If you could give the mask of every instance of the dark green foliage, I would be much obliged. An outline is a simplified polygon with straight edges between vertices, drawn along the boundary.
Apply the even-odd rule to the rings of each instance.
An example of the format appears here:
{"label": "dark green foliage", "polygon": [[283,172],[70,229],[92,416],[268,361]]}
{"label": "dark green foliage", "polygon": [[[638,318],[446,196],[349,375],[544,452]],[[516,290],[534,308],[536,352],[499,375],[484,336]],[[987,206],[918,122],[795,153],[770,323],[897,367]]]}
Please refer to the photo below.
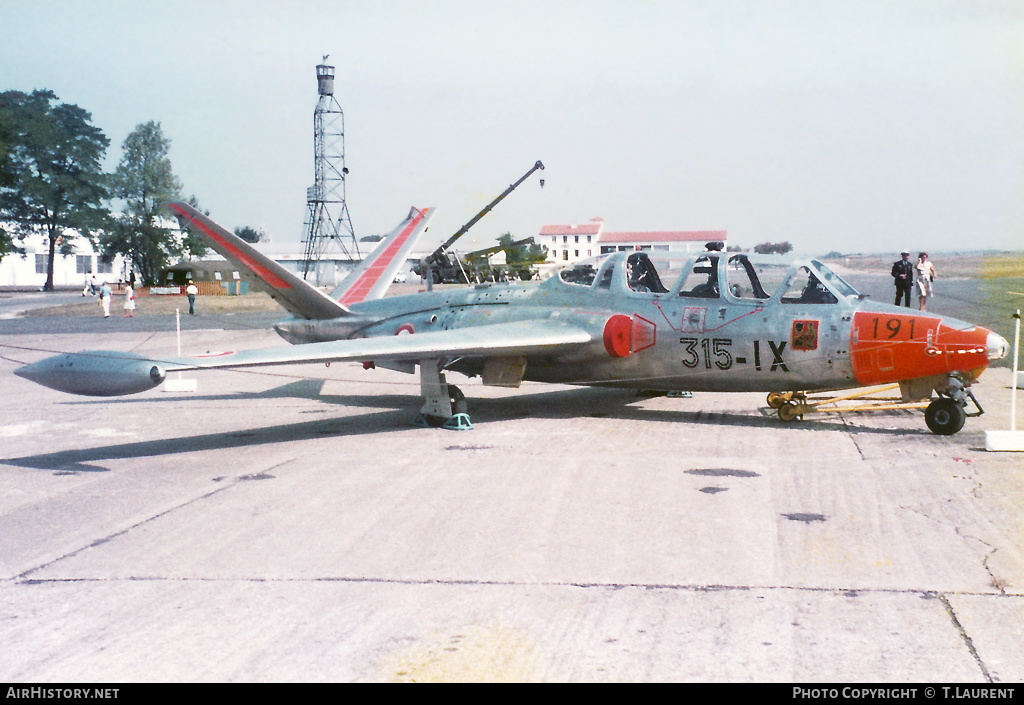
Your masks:
{"label": "dark green foliage", "polygon": [[11,232],[0,233],[0,256],[14,249],[14,240],[32,232],[44,232],[48,241],[48,269],[45,290],[53,290],[53,262],[59,243],[62,255],[73,252],[72,240],[77,233],[91,238],[108,224],[109,218],[103,203],[108,196],[108,180],[99,168],[109,142],[100,129],[91,124],[91,114],[75,105],[56,103],[57,96],[50,90],[36,90],[29,94],[14,90],[0,93],[0,220],[11,225]]}
{"label": "dark green foliage", "polygon": [[773,243],[764,242],[754,247],[754,252],[760,254],[786,254],[792,251],[793,247],[789,242]]}
{"label": "dark green foliage", "polygon": [[510,270],[527,269],[533,265],[545,262],[547,258],[547,248],[541,245],[531,242],[516,245],[512,234],[507,232],[499,237],[498,244],[506,253],[506,264]]}
{"label": "dark green foliage", "polygon": [[105,255],[109,257],[119,254],[125,257],[140,275],[143,286],[157,283],[160,272],[187,250],[176,236],[176,228],[164,224],[165,215],[160,209],[163,203],[178,199],[181,185],[173,173],[168,155],[170,141],[164,137],[159,123],[151,121],[137,126],[122,144],[123,155],[112,178],[113,196],[122,200],[124,205],[113,226],[101,236],[100,241]]}
{"label": "dark green foliage", "polygon": [[234,234],[246,242],[255,244],[261,240],[261,233],[252,227],[246,226],[244,227],[236,227],[234,230]]}

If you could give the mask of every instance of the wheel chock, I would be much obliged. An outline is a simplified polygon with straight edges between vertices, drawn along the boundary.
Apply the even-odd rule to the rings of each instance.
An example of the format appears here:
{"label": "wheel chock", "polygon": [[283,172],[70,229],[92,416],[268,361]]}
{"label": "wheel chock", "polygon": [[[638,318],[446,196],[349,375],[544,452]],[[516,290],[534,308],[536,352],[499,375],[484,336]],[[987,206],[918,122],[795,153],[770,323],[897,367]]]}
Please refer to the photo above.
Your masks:
{"label": "wheel chock", "polygon": [[460,431],[465,430],[471,430],[474,428],[467,413],[458,413],[454,415],[442,425],[443,429]]}

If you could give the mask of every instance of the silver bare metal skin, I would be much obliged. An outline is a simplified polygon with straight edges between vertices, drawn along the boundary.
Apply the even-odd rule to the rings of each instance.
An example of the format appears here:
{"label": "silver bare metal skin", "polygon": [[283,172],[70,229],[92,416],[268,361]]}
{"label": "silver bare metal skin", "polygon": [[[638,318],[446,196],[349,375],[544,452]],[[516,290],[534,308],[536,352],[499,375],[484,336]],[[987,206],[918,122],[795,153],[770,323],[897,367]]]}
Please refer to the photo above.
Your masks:
{"label": "silver bare metal skin", "polygon": [[113,351],[92,351],[82,353],[57,355],[15,370],[14,374],[52,389],[85,396],[118,396],[146,391],[162,384],[166,374],[157,362],[132,353]]}
{"label": "silver bare metal skin", "polygon": [[946,400],[925,414],[936,433],[955,433],[962,425],[970,386],[991,362],[1007,356],[1008,344],[1000,335],[962,321],[867,300],[823,263],[809,259],[782,265],[778,260],[712,250],[677,260],[661,252],[619,252],[571,265],[542,283],[489,284],[368,300],[352,292],[371,291],[382,297],[379,276],[391,281],[396,263],[387,259],[422,231],[433,209],[415,210],[330,297],[314,289],[186,205],[173,204],[224,256],[247,268],[296,315],[275,325],[275,330],[293,346],[193,358],[144,358],[128,353],[104,352],[57,356],[20,369],[17,374],[57,390],[86,395],[118,395],[146,391],[160,382],[167,371],[349,361],[413,372],[419,367],[427,416],[448,417],[466,405],[444,378],[445,370],[480,377],[485,385],[516,387],[524,380],[657,391],[718,391],[792,393],[898,384],[904,401],[927,400],[935,391]]}

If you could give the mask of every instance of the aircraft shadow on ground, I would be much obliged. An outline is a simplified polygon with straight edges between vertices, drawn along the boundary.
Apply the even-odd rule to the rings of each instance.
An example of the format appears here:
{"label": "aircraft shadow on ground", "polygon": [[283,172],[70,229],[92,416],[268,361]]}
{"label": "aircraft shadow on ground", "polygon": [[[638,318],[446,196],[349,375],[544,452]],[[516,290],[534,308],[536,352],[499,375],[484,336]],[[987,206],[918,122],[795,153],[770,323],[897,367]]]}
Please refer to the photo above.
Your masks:
{"label": "aircraft shadow on ground", "polygon": [[154,440],[61,451],[24,457],[0,459],[0,463],[34,469],[71,472],[105,472],[110,469],[98,464],[104,461],[169,456],[189,453],[320,439],[331,436],[359,435],[376,433],[382,430],[406,428],[410,425],[408,412],[401,410],[347,417],[319,419],[305,422]]}
{"label": "aircraft shadow on ground", "polygon": [[903,436],[914,433],[914,429],[898,428],[878,428],[848,425],[835,416],[811,418],[791,423],[782,422],[771,409],[751,407],[748,411],[719,411],[700,408],[700,392],[691,399],[677,398],[677,408],[667,409],[645,408],[636,404],[649,397],[638,396],[633,390],[581,388],[497,399],[469,399],[469,412],[474,422],[499,422],[505,419],[529,417],[563,419],[583,417],[681,424],[697,424],[757,428],[773,428],[783,432],[798,430],[811,430]]}
{"label": "aircraft shadow on ground", "polygon": [[[389,394],[343,395],[323,394],[321,390],[326,380],[310,379],[303,379],[259,392],[236,391],[216,394],[186,393],[179,394],[172,392],[158,396],[154,394],[122,398],[116,403],[123,404],[161,404],[181,400],[193,405],[208,402],[222,402],[275,399],[307,399],[331,405],[387,409],[412,408],[417,410],[422,403],[417,393],[403,394]],[[70,405],[92,405],[98,403],[92,399],[63,402]]]}
{"label": "aircraft shadow on ground", "polygon": [[[382,409],[378,412],[325,418],[303,422],[80,449],[74,449],[30,456],[0,459],[2,463],[20,467],[63,472],[105,472],[102,461],[178,455],[188,453],[337,437],[366,435],[410,429],[421,405],[419,395],[320,395],[322,380],[301,380],[261,392],[198,396],[189,394],[189,402],[248,399],[299,398],[319,400],[328,405]],[[583,417],[694,425],[705,424],[755,428],[775,428],[779,431],[811,430],[903,436],[915,433],[912,429],[850,426],[837,419],[809,420],[787,424],[754,408],[747,413],[698,409],[650,409],[634,405],[641,399],[632,390],[577,388],[513,395],[501,398],[468,398],[473,423],[499,423],[521,418],[570,419]],[[133,403],[167,402],[168,398],[143,397],[125,401]],[[699,404],[699,396],[694,399],[678,399],[679,406]],[[448,433],[440,429],[422,429],[423,433]],[[96,402],[68,402],[72,404],[88,404]]]}
{"label": "aircraft shadow on ground", "polygon": [[[679,409],[646,409],[633,405],[650,397],[639,395],[634,390],[594,387],[577,387],[539,392],[522,392],[499,398],[468,398],[469,414],[474,422],[497,422],[518,418],[567,419],[581,417],[602,417],[676,423],[680,422],[755,427],[777,426],[781,429],[841,430],[857,433],[906,435],[908,429],[882,429],[866,427],[846,427],[835,417],[820,417],[786,425],[766,409],[751,408],[749,412],[711,411],[702,409],[690,410],[684,407],[699,405],[699,392],[693,401],[679,398]],[[189,402],[252,400],[280,398],[310,399],[328,405],[362,408],[406,410],[414,417],[422,403],[417,393],[397,394],[351,394],[321,393],[326,380],[303,379],[260,392],[236,392],[212,395],[188,394]],[[125,400],[129,403],[147,403],[171,401],[175,397],[161,398],[150,396]],[[68,403],[95,403],[85,401]]]}

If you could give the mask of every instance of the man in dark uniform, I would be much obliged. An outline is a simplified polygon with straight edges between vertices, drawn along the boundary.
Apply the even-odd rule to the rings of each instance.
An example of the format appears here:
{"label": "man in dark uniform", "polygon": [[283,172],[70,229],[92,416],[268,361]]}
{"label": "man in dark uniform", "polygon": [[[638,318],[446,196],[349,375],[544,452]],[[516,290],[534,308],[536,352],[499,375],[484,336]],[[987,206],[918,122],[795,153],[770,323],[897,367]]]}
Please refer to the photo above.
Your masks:
{"label": "man in dark uniform", "polygon": [[904,299],[904,306],[909,307],[910,303],[910,294],[913,282],[913,265],[909,259],[911,254],[907,251],[903,251],[901,259],[893,264],[891,274],[894,279],[896,292],[894,305],[900,306],[900,298]]}

